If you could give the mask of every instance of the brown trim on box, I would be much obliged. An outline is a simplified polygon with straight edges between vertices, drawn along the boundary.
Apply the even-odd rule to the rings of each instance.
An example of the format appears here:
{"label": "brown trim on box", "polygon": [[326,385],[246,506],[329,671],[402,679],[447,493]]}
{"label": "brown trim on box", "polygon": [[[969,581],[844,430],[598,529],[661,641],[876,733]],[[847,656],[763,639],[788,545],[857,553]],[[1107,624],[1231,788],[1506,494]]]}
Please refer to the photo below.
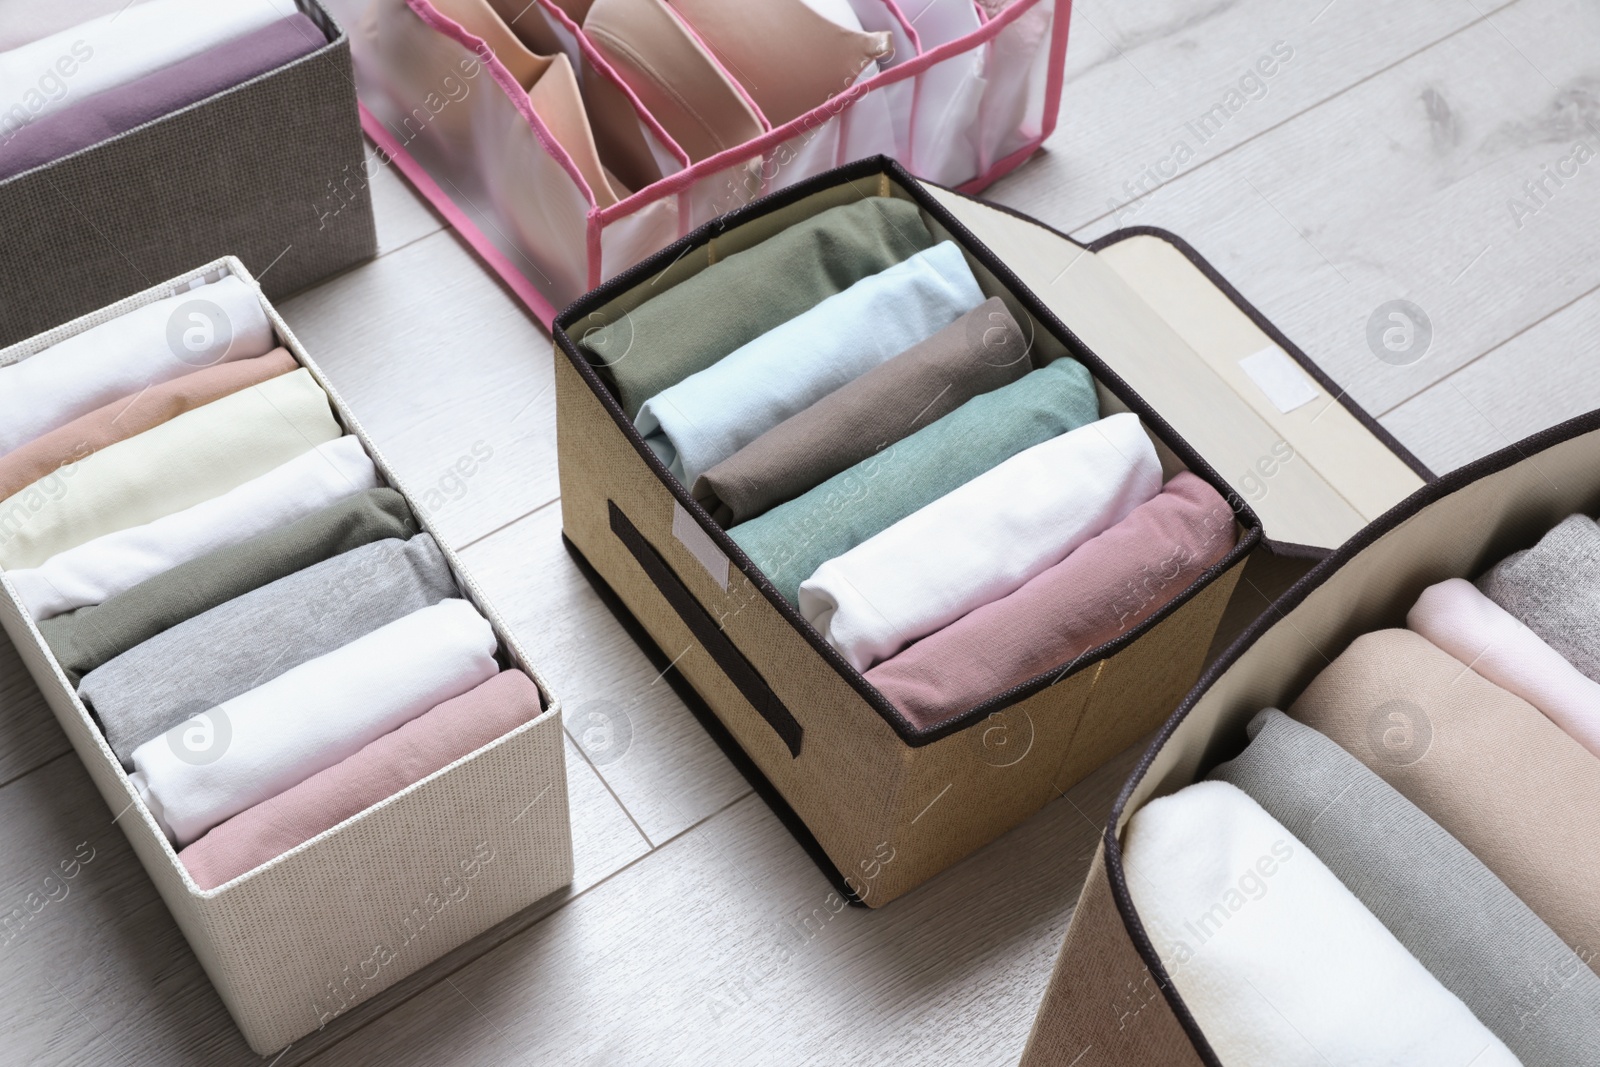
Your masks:
{"label": "brown trim on box", "polygon": [[1116,798],[1103,832],[1107,873],[1115,901],[1131,939],[1195,1047],[1208,1064],[1221,1066],[1172,982],[1145,931],[1128,892],[1117,827],[1133,793],[1148,772],[1155,759],[1196,704],[1254,643],[1346,564],[1383,537],[1431,505],[1474,482],[1508,468],[1558,444],[1600,430],[1600,409],[1562,422],[1434,479],[1358,532],[1293,585],[1216,660],[1153,739]]}
{"label": "brown trim on box", "polygon": [[[1142,636],[1183,606],[1213,580],[1243,558],[1262,540],[1261,522],[1250,507],[1177,431],[1049,310],[993,252],[978,239],[897,162],[878,155],[828,171],[718,217],[603,284],[565,308],[552,323],[552,337],[652,472],[722,551],[824,660],[884,719],[908,747],[921,747],[978,723],[994,713],[1102,661]],[[1107,643],[953,717],[927,727],[916,726],[844,659],[777,589],[691,494],[673,477],[624,412],[612,388],[579,349],[567,328],[646,278],[660,273],[690,250],[710,242],[726,230],[826,189],[870,178],[889,180],[954,236],[966,254],[981,262],[1048,331],[1182,460],[1189,470],[1209,483],[1227,501],[1244,533],[1227,556],[1142,623]],[[877,195],[877,183],[863,195]]]}
{"label": "brown trim on box", "polygon": [[694,596],[665,560],[634,525],[615,502],[607,500],[611,529],[640,565],[652,582],[717,664],[785,744],[794,759],[800,754],[804,729],[773,692],[759,673]]}

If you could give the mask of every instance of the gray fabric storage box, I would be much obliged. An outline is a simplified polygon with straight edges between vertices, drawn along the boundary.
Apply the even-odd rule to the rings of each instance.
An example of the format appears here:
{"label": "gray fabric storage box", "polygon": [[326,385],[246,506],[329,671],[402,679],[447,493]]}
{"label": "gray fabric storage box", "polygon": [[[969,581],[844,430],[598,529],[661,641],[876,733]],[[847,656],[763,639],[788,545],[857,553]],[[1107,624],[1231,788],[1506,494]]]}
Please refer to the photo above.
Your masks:
{"label": "gray fabric storage box", "polygon": [[226,254],[236,255],[260,278],[267,297],[278,299],[376,254],[376,242],[347,34],[314,0],[294,0],[294,5],[324,30],[328,44],[271,72],[76,153],[0,182],[0,346],[14,343]]}

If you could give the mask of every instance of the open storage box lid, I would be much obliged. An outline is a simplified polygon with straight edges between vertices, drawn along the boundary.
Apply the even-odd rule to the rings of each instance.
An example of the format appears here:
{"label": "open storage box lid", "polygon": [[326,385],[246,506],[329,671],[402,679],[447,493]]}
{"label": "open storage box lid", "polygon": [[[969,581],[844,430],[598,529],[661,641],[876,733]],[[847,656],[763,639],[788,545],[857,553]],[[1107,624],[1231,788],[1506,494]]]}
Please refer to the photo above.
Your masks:
{"label": "open storage box lid", "polygon": [[1324,556],[1436,476],[1380,426],[1180,238],[1146,226],[1119,230],[1086,247],[1034,220],[942,188],[924,186],[1004,262],[1068,329],[1140,394],[1220,473],[1235,493],[1259,515],[1266,545],[1283,556]]}

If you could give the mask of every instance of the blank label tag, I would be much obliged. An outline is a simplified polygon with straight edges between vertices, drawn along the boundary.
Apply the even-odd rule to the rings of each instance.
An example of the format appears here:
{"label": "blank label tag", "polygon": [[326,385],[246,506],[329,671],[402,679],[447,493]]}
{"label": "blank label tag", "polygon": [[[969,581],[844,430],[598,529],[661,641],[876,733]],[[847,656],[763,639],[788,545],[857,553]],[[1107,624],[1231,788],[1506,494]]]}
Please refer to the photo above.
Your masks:
{"label": "blank label tag", "polygon": [[1283,349],[1273,345],[1240,360],[1239,365],[1281,413],[1288,413],[1316,399],[1320,393],[1315,384],[1300,366]]}
{"label": "blank label tag", "polygon": [[678,502],[674,500],[674,509],[672,531],[677,540],[698,560],[722,590],[726,592],[729,586],[730,562],[726,556],[694,519]]}

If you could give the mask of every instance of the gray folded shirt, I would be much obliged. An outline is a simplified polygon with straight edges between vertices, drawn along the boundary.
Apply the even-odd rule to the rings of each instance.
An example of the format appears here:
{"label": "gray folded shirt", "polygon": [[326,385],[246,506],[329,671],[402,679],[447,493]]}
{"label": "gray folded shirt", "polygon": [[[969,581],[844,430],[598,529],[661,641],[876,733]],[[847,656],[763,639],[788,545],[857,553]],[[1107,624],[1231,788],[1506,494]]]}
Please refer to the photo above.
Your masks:
{"label": "gray folded shirt", "polygon": [[1214,769],[1209,777],[1238,786],[1305,844],[1442,984],[1451,991],[1529,1067],[1550,1067],[1591,1062],[1600,1043],[1600,977],[1464,845],[1332,739],[1274,709],[1265,709],[1248,724],[1253,741],[1241,756]]}
{"label": "gray folded shirt", "polygon": [[1600,528],[1592,518],[1576,513],[1555,526],[1531,549],[1513,553],[1476,581],[1478,588],[1491,600],[1519,620],[1591,680],[1600,681]]}
{"label": "gray folded shirt", "polygon": [[432,537],[424,532],[408,540],[386,539],[349,551],[257,589],[188,620],[135,647],[87,674],[78,693],[98,718],[111,748],[126,767],[140,743],[400,618],[460,593],[444,558]]}

